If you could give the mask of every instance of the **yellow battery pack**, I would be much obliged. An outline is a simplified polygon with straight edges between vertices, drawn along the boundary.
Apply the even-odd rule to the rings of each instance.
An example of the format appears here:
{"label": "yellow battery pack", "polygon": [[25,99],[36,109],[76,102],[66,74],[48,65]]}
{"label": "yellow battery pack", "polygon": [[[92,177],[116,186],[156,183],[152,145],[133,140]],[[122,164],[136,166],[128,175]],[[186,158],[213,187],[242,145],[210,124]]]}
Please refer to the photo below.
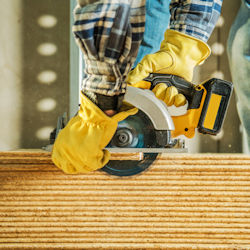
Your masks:
{"label": "yellow battery pack", "polygon": [[220,105],[222,97],[223,96],[221,96],[217,94],[212,94],[210,100],[207,111],[203,125],[204,128],[208,129],[213,130],[215,123],[218,112]]}
{"label": "yellow battery pack", "polygon": [[232,88],[232,83],[224,80],[213,78],[203,84],[203,85],[207,91],[206,97],[200,118],[198,128],[199,132],[206,134],[210,134],[214,135],[218,133],[222,127],[232,92],[233,86]]}

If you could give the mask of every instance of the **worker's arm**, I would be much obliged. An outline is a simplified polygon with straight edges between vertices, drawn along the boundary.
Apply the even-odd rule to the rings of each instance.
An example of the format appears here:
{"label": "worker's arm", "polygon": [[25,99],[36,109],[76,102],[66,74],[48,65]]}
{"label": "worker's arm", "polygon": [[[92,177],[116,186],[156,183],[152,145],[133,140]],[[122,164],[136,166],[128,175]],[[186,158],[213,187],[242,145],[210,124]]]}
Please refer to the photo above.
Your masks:
{"label": "worker's arm", "polygon": [[78,4],[74,11],[74,15],[75,21],[73,27],[73,32],[77,43],[83,53],[85,62],[84,69],[84,78],[82,84],[82,90],[109,96],[119,95],[126,92],[126,84],[124,80],[131,68],[137,55],[137,52],[143,36],[145,23],[145,0],[101,0],[97,1],[91,0],[78,0]]}
{"label": "worker's arm", "polygon": [[[205,61],[210,53],[210,49],[206,43],[212,32],[219,17],[221,8],[222,0],[202,0],[185,0],[181,1],[177,0],[171,0],[170,9],[171,16],[169,28],[166,30],[164,39],[161,44],[160,50],[153,54],[146,55],[136,67],[129,74],[127,78],[127,82],[136,87],[145,88],[150,88],[149,82],[141,81],[151,73],[173,74],[182,77],[188,81],[192,80],[194,67]],[[171,88],[171,92],[163,83],[162,85],[153,90],[157,96],[164,100],[168,105],[173,103],[179,106],[185,103],[185,99],[184,96],[178,95],[178,91]]]}
{"label": "worker's arm", "polygon": [[222,0],[185,0],[181,1],[179,0],[171,0],[170,7],[170,23],[169,28],[186,34],[206,42],[209,38],[213,30],[220,15],[222,3]]}
{"label": "worker's arm", "polygon": [[77,42],[84,56],[84,77],[82,83],[82,91],[80,97],[80,108],[78,114],[69,121],[65,128],[60,131],[53,146],[52,159],[55,164],[66,173],[83,173],[95,170],[103,167],[109,160],[109,152],[104,149],[108,144],[115,132],[119,121],[123,120],[128,116],[137,113],[137,108],[122,106],[122,99],[126,89],[125,77],[130,70],[136,57],[138,48],[143,35],[145,18],[144,11],[144,0],[101,0],[99,1],[80,1],[76,7],[74,12],[75,22],[73,28],[73,32]]}

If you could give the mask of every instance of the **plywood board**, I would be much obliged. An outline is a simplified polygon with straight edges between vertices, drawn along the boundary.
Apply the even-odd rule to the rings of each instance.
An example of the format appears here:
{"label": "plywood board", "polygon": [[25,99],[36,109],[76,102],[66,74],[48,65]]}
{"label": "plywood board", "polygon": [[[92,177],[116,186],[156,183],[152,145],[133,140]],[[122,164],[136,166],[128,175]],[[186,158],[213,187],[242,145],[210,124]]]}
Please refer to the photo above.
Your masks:
{"label": "plywood board", "polygon": [[41,152],[1,152],[0,157],[0,249],[148,249],[250,249],[250,156],[237,154],[199,154],[195,155],[185,154],[161,154],[150,169],[142,174],[130,177],[118,177],[109,175],[102,171],[79,175],[66,175],[52,164],[49,153]]}

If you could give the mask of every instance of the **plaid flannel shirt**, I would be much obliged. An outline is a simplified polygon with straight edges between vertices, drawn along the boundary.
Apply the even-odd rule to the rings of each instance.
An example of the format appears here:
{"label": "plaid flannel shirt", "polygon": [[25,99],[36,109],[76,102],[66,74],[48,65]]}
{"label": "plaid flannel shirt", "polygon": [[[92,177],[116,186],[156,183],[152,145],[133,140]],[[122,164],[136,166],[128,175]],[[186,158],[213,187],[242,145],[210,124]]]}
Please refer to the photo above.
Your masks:
{"label": "plaid flannel shirt", "polygon": [[145,0],[119,0],[83,1],[79,0],[79,4],[74,11],[75,22],[73,27],[73,31],[75,38],[83,53],[85,62],[84,70],[85,74],[82,83],[82,89],[100,94],[113,96],[121,93],[125,93],[126,87],[125,78],[130,70],[136,58],[138,49],[143,36],[145,24]]}
{"label": "plaid flannel shirt", "polygon": [[170,29],[176,30],[192,36],[202,40],[205,42],[207,41],[211,34],[220,15],[221,10],[222,0],[172,0],[170,4],[170,12],[171,16],[170,21]]}
{"label": "plaid flannel shirt", "polygon": [[[84,55],[85,64],[84,69],[85,74],[82,83],[82,89],[100,94],[113,96],[121,93],[125,93],[126,89],[125,77],[131,68],[136,58],[137,52],[143,37],[145,22],[145,0],[78,0],[78,4],[75,9],[74,13],[75,21],[73,28],[73,32],[76,40]],[[171,16],[169,28],[175,30],[191,35],[206,42],[210,36],[220,14],[222,0],[171,0],[170,9]]]}

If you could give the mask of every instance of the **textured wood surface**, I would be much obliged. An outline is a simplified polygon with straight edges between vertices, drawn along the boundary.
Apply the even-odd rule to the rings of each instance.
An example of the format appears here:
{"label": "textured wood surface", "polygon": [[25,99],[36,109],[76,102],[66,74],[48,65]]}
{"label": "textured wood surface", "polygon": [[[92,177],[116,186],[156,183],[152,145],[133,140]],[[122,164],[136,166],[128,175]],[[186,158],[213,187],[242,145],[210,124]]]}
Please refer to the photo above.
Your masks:
{"label": "textured wood surface", "polygon": [[0,249],[56,249],[98,249],[102,248],[111,249],[244,249],[250,249],[250,157],[245,155],[212,155],[164,154],[143,174],[131,177],[119,177],[111,176],[101,171],[82,175],[65,175],[52,164],[49,153],[33,152],[2,152],[0,156]]}

